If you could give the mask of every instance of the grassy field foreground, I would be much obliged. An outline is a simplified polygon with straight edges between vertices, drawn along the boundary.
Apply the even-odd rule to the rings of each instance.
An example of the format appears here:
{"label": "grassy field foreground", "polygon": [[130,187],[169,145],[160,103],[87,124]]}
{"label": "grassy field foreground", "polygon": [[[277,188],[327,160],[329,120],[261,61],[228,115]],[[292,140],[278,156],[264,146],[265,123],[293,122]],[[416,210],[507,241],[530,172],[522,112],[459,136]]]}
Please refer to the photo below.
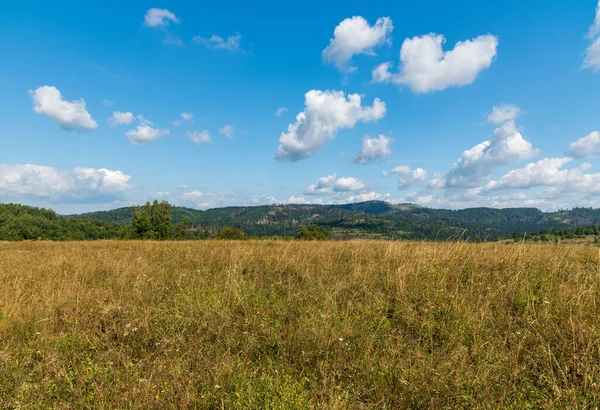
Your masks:
{"label": "grassy field foreground", "polygon": [[0,408],[267,408],[391,408],[598,408],[600,393],[600,249],[590,246],[413,243],[361,241],[324,243],[251,241],[153,242],[107,242],[79,243],[0,243]]}

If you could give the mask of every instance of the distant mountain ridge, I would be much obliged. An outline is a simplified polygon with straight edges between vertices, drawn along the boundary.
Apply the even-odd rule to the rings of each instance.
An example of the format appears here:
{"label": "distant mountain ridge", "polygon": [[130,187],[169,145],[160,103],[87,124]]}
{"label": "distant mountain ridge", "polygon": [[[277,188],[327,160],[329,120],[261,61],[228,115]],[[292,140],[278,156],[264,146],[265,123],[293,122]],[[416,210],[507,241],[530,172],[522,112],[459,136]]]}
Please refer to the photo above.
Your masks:
{"label": "distant mountain ridge", "polygon": [[[214,234],[226,226],[241,228],[249,235],[264,236],[292,236],[300,225],[314,223],[324,226],[337,238],[428,239],[445,240],[460,236],[491,240],[501,237],[507,237],[516,232],[532,232],[550,228],[600,224],[600,209],[582,208],[552,212],[544,212],[535,208],[508,208],[500,209],[480,207],[458,210],[434,209],[411,204],[392,204],[382,201],[368,201],[364,202],[339,205],[294,204],[282,205],[239,206],[199,210],[182,207],[173,207],[171,212],[173,223],[177,224],[187,216],[192,229],[205,229]],[[107,211],[92,212],[73,216],[98,221],[120,224],[129,224],[133,214],[133,206]]]}

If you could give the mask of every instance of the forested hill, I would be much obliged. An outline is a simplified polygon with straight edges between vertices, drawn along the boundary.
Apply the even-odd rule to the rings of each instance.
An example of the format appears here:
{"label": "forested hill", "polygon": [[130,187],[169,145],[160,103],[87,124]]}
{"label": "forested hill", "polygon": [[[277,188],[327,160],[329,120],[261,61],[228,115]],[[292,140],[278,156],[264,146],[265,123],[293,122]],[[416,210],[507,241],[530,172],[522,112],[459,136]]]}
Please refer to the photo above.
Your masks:
{"label": "forested hill", "polygon": [[[181,207],[171,208],[172,221],[175,225],[188,216],[191,228],[206,230],[213,234],[228,226],[240,228],[249,235],[263,236],[282,235],[293,235],[300,225],[314,223],[321,225],[330,231],[333,237],[342,238],[365,237],[396,239],[434,239],[443,240],[462,237],[492,240],[501,237],[509,237],[516,232],[532,232],[550,228],[600,224],[600,209],[580,208],[547,213],[534,208],[472,208],[460,210],[431,209],[410,204],[390,204],[379,200],[341,205],[275,205],[217,208],[204,211]],[[89,213],[76,216],[109,223],[126,224],[131,222],[133,207]]]}
{"label": "forested hill", "polygon": [[[338,239],[362,238],[424,240],[456,240],[487,241],[511,237],[516,232],[522,234],[542,231],[548,229],[595,225],[600,225],[600,209],[582,208],[546,213],[534,208],[495,209],[491,208],[475,208],[460,210],[432,209],[409,204],[396,205],[378,201],[341,205],[279,205],[217,208],[204,211],[180,207],[170,207],[171,222],[170,237],[193,239],[211,237],[222,231],[225,227],[240,228],[248,236],[293,236],[301,225],[316,224],[326,229],[330,237]],[[131,223],[134,211],[131,207],[79,215],[61,216],[50,210],[15,204],[0,204],[0,240],[46,239],[55,240],[76,240],[126,238],[140,237]]]}

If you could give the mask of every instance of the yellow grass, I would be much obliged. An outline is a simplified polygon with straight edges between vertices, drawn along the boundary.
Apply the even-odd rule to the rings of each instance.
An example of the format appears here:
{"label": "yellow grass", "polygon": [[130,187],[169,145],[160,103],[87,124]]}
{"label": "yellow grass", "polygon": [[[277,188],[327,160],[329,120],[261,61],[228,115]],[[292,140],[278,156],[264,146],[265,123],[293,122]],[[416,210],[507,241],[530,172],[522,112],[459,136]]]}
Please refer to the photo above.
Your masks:
{"label": "yellow grass", "polygon": [[0,243],[0,408],[146,408],[254,408],[258,409],[323,408],[347,409],[454,408],[598,408],[600,393],[600,259],[598,248],[590,246],[410,243],[369,241],[315,243],[291,241],[107,242],[77,243]]}

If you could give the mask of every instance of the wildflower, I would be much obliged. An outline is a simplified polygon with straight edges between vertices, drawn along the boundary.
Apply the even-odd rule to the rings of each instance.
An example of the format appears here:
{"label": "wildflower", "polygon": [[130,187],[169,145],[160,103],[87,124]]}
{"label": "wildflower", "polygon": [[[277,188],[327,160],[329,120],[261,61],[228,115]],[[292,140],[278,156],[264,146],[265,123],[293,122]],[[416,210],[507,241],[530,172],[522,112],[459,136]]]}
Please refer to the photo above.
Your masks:
{"label": "wildflower", "polygon": [[341,336],[338,340],[341,342],[345,341],[344,340]]}
{"label": "wildflower", "polygon": [[544,300],[543,302],[544,304],[548,304],[551,303],[547,300]]}
{"label": "wildflower", "polygon": [[220,389],[221,387],[221,386],[217,384],[213,387],[216,389]]}

